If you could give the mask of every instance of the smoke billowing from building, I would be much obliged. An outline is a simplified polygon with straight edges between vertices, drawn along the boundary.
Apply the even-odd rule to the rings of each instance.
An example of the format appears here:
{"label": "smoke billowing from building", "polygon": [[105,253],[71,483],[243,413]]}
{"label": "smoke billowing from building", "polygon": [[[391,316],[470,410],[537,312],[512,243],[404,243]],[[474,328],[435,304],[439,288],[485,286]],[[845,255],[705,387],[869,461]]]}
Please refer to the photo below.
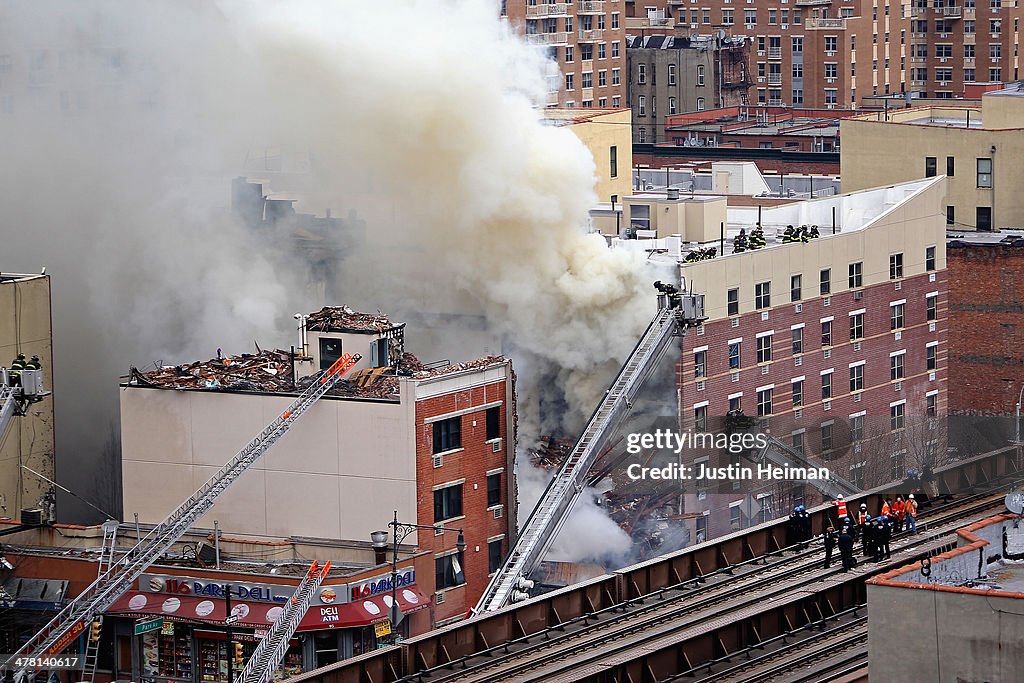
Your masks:
{"label": "smoke billowing from building", "polygon": [[[0,164],[5,247],[0,269],[26,270],[45,265],[53,275],[59,467],[61,479],[111,468],[95,455],[109,445],[116,379],[131,366],[250,350],[254,338],[270,346],[292,339],[292,312],[316,309],[322,295],[302,258],[255,235],[230,214],[230,179],[237,175],[271,178],[271,189],[300,191],[309,211],[359,212],[368,234],[337,268],[337,288],[350,305],[402,311],[479,312],[519,355],[524,436],[536,435],[546,418],[529,399],[541,378],[563,395],[572,427],[579,427],[654,310],[648,276],[640,277],[636,257],[608,250],[600,236],[584,234],[595,168],[589,153],[568,130],[542,125],[534,105],[544,98],[549,65],[537,51],[514,38],[498,18],[497,3],[449,0],[364,3],[323,1],[4,3],[0,35],[11,62],[0,74],[0,121],[8,134]],[[254,168],[254,149],[308,152],[309,165],[291,174],[272,164]]]}

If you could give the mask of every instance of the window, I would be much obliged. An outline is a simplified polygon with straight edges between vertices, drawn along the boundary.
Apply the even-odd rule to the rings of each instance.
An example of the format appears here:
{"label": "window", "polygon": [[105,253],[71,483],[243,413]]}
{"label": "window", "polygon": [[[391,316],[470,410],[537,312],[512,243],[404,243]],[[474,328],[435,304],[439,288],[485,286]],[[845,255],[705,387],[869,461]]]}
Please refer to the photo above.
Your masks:
{"label": "window", "polygon": [[646,97],[641,94],[638,98],[637,103],[638,115],[642,116],[646,116]]}
{"label": "window", "polygon": [[864,338],[864,313],[862,312],[849,315],[850,321],[850,340],[855,341]]}
{"label": "window", "polygon": [[488,542],[488,574],[494,574],[499,570],[501,565],[503,539],[499,539]]}
{"label": "window", "polygon": [[611,146],[609,149],[610,177],[615,179],[617,176],[617,146]]}
{"label": "window", "polygon": [[735,369],[740,367],[740,352],[741,344],[740,340],[735,342],[731,342],[728,347],[729,357],[729,367]]}
{"label": "window", "polygon": [[795,327],[791,329],[792,339],[792,353],[795,355],[803,353],[803,326],[799,327]]}
{"label": "window", "polygon": [[777,24],[777,10],[773,9],[769,9],[769,19],[768,21],[769,25],[773,25]]}
{"label": "window", "polygon": [[939,58],[948,58],[952,57],[952,44],[935,44],[935,56]]}
{"label": "window", "polygon": [[802,430],[791,433],[791,441],[793,449],[797,452],[802,455],[804,454],[804,440],[805,432]]}
{"label": "window", "polygon": [[459,552],[435,558],[435,589],[441,590],[461,585],[465,583],[465,575],[462,568],[463,562],[463,553]]}
{"label": "window", "polygon": [[937,365],[937,344],[931,344],[926,348],[927,370],[931,371],[936,369]]}
{"label": "window", "polygon": [[830,421],[821,424],[822,453],[827,453],[833,450],[833,442],[834,422]]}
{"label": "window", "polygon": [[491,507],[500,505],[502,500],[501,491],[501,473],[487,474],[487,506]]}
{"label": "window", "polygon": [[905,402],[901,402],[890,405],[890,424],[891,430],[895,431],[904,427],[905,423]]}
{"label": "window", "polygon": [[770,307],[770,282],[755,283],[755,308],[759,310]]}
{"label": "window", "polygon": [[792,77],[795,79],[803,79],[803,63],[797,62],[792,65]]}
{"label": "window", "polygon": [[772,403],[773,399],[773,389],[770,387],[757,391],[757,415],[761,417],[772,415],[773,409]]}
{"label": "window", "polygon": [[738,289],[729,289],[727,293],[727,314],[731,316],[739,313]]}
{"label": "window", "polygon": [[826,36],[824,40],[824,46],[825,52],[833,52],[833,53],[837,51],[837,37],[833,36]]}
{"label": "window", "polygon": [[932,177],[936,176],[936,157],[925,157],[925,177]]}
{"label": "window", "polygon": [[977,158],[977,188],[992,188],[992,162],[991,158]]}
{"label": "window", "polygon": [[803,391],[804,379],[792,380],[792,403],[795,408],[803,405]]}
{"label": "window", "polygon": [[990,21],[990,32],[995,35],[1001,34],[1001,20],[995,19]]}
{"label": "window", "polygon": [[620,69],[616,68],[612,70],[612,86],[620,85],[621,79],[620,73]]}
{"label": "window", "polygon": [[582,75],[582,79],[581,88],[593,88],[593,72],[583,72]]}
{"label": "window", "polygon": [[936,267],[936,247],[932,246],[926,247],[926,271],[934,271]]}
{"label": "window", "polygon": [[904,327],[904,303],[890,303],[891,315],[891,330],[896,330]]}
{"label": "window", "polygon": [[799,25],[802,21],[802,14],[801,10],[793,10],[793,23]]}
{"label": "window", "polygon": [[952,156],[947,156],[946,161],[946,175],[949,177],[954,177],[955,165],[955,158]]}
{"label": "window", "polygon": [[863,262],[857,262],[849,264],[849,272],[848,283],[850,288],[853,289],[862,287],[862,280]]}
{"label": "window", "polygon": [[946,226],[955,225],[955,206],[946,206]]}
{"label": "window", "polygon": [[742,411],[742,394],[737,394],[737,395],[729,397],[729,412]]}
{"label": "window", "polygon": [[673,96],[668,97],[669,105],[669,109],[668,114],[672,115],[677,113],[677,98]]}
{"label": "window", "polygon": [[703,9],[702,12],[702,24],[711,24],[711,13],[709,9]]}
{"label": "window", "polygon": [[[598,72],[598,83],[599,87],[607,87],[607,70],[602,70]],[[603,98],[599,101],[604,102]],[[604,107],[603,103],[601,106]]]}
{"label": "window", "polygon": [[500,406],[494,406],[486,410],[486,440],[489,441],[501,438],[500,410]]}
{"label": "window", "polygon": [[574,60],[574,47],[570,46],[565,48],[565,63],[572,63]]}
{"label": "window", "polygon": [[903,254],[900,253],[890,255],[889,264],[889,275],[890,279],[897,279],[903,277]]}
{"label": "window", "polygon": [[800,301],[802,292],[802,276],[799,274],[791,276],[791,301],[794,302]]}
{"label": "window", "polygon": [[862,490],[865,486],[865,472],[866,462],[862,462],[850,466],[850,474],[849,481],[857,488]]}
{"label": "window", "polygon": [[827,63],[824,65],[825,69],[825,78],[837,78],[837,63]]}
{"label": "window", "polygon": [[820,271],[820,295],[826,295],[830,294],[830,269],[824,269]]}
{"label": "window", "polygon": [[757,358],[757,363],[763,363],[770,362],[772,359],[772,343],[773,335],[758,336],[756,340]]}
{"label": "window", "polygon": [[890,480],[896,480],[903,479],[905,472],[904,464],[905,460],[905,451],[896,451],[890,457]]}
{"label": "window", "polygon": [[929,394],[926,398],[927,402],[926,407],[926,413],[927,417],[935,417],[937,414],[937,394]]}
{"label": "window", "polygon": [[646,64],[640,63],[637,67],[637,78],[638,84],[646,84]]}
{"label": "window", "polygon": [[611,29],[619,29],[620,13],[616,12],[611,14]]}
{"label": "window", "polygon": [[696,532],[696,543],[701,543],[707,540],[707,519],[708,521],[707,513],[705,513],[696,518],[696,524],[695,528]]}
{"label": "window", "polygon": [[986,207],[978,206],[976,209],[976,229],[980,231],[990,231],[992,228],[992,224],[991,207]]}
{"label": "window", "polygon": [[744,13],[745,24],[752,25],[757,23],[756,14],[756,10],[745,10]]}
{"label": "window", "polygon": [[342,342],[340,339],[320,337],[319,341],[320,359],[320,370],[329,369],[342,355]]}
{"label": "window", "polygon": [[705,110],[705,98],[701,97],[696,98],[696,110],[701,111]]}
{"label": "window", "polygon": [[864,388],[864,371],[865,365],[862,363],[849,367],[850,375],[850,392],[862,391]]}
{"label": "window", "polygon": [[698,65],[696,68],[696,86],[705,86],[705,67],[702,65]]}
{"label": "window", "polygon": [[742,528],[742,514],[740,504],[741,506],[742,501],[740,501],[735,504],[731,504],[729,508],[730,520],[730,530],[738,530]]}
{"label": "window", "polygon": [[707,431],[707,424],[708,410],[707,405],[694,406],[694,431],[700,433]]}
{"label": "window", "polygon": [[850,415],[850,438],[851,442],[857,442],[862,440],[864,436],[864,414]]}
{"label": "window", "polygon": [[433,422],[433,453],[440,453],[461,448],[461,416],[458,416]]}
{"label": "window", "polygon": [[834,89],[825,89],[825,100],[826,104],[830,104],[835,105],[838,101],[838,91]]}
{"label": "window", "polygon": [[612,49],[612,59],[620,57],[620,44],[617,40],[611,43]]}
{"label": "window", "polygon": [[598,46],[598,60],[605,60],[607,57],[607,47],[605,43],[600,43]]}
{"label": "window", "polygon": [[722,21],[723,25],[734,25],[734,11],[731,9],[722,9]]}
{"label": "window", "polygon": [[830,371],[822,373],[821,377],[821,398],[825,400],[832,398],[832,380],[833,372]]}
{"label": "window", "polygon": [[803,37],[794,37],[791,39],[792,47],[792,52],[795,54],[802,54],[803,50]]}
{"label": "window", "polygon": [[832,320],[830,319],[821,322],[821,343],[823,347],[831,346],[832,340]]}
{"label": "window", "polygon": [[565,79],[565,88],[568,92],[574,90],[574,74],[566,74]]}
{"label": "window", "polygon": [[[974,34],[976,31],[976,20],[964,20],[964,34]],[[964,7],[967,7],[966,2]]]}
{"label": "window", "polygon": [[697,378],[706,377],[707,373],[706,370],[707,350],[694,351],[695,377]]}
{"label": "window", "polygon": [[903,379],[905,376],[904,368],[905,352],[898,352],[890,356],[890,379],[894,381]]}
{"label": "window", "polygon": [[463,515],[463,486],[462,483],[438,489],[434,491],[434,521],[437,523]]}

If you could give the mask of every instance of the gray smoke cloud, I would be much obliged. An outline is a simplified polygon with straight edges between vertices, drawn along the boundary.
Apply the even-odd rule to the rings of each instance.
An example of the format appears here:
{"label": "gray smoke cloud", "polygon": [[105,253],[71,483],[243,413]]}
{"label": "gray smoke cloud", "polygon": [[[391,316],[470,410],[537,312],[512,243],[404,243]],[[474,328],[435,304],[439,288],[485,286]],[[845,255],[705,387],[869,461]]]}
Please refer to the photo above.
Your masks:
{"label": "gray smoke cloud", "polygon": [[[229,353],[292,342],[292,313],[332,302],[402,312],[470,313],[485,317],[489,333],[505,339],[520,371],[524,440],[552,425],[578,429],[654,310],[650,280],[637,256],[611,250],[585,227],[595,172],[593,159],[570,130],[542,125],[535,105],[543,101],[551,65],[498,20],[497,3],[449,0],[365,3],[316,0],[131,3],[125,1],[6,3],[1,11],[0,121],[6,133],[0,176],[5,242],[0,269],[29,271],[45,264],[53,275],[59,477],[66,482],[94,479],[106,507],[120,507],[110,486],[116,445],[116,379],[130,367],[210,357],[219,346]],[[327,291],[341,291],[346,301],[327,301],[306,260],[253,235],[230,212],[230,178],[253,173],[252,159],[267,149],[294,150],[310,161],[292,173],[266,168],[274,188],[300,191],[306,211],[357,211],[368,227],[366,237],[339,267]],[[565,414],[543,414],[539,383],[552,386]]]}

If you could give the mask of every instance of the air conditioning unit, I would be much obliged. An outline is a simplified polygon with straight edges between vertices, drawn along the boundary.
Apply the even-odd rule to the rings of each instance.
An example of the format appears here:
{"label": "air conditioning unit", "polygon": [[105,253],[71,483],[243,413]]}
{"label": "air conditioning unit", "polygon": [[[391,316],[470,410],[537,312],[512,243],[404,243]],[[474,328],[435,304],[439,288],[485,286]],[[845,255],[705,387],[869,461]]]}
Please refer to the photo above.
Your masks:
{"label": "air conditioning unit", "polygon": [[826,83],[833,84],[838,80],[834,77],[826,77],[825,80]]}
{"label": "air conditioning unit", "polygon": [[894,388],[896,392],[902,391],[903,387],[902,386],[902,381],[898,381],[894,383]]}
{"label": "air conditioning unit", "polygon": [[857,352],[861,351],[862,345],[862,343],[858,341],[853,344],[853,349],[856,353]]}
{"label": "air conditioning unit", "polygon": [[731,323],[731,327],[736,328],[740,327],[740,320],[737,318],[732,318]]}
{"label": "air conditioning unit", "polygon": [[948,58],[946,57],[942,57],[939,59],[940,63],[946,63],[948,60]]}
{"label": "air conditioning unit", "polygon": [[698,28],[698,24],[694,23],[691,23],[690,26],[691,29],[696,29]]}
{"label": "air conditioning unit", "polygon": [[898,291],[902,289],[902,284],[900,281],[896,281],[895,284],[894,288],[897,292]]}
{"label": "air conditioning unit", "polygon": [[828,360],[831,356],[831,349],[825,349],[823,353],[823,357]]}
{"label": "air conditioning unit", "polygon": [[696,331],[697,336],[704,336],[705,332],[705,328],[703,324],[699,324]]}
{"label": "air conditioning unit", "polygon": [[492,441],[492,453],[499,453],[502,449],[502,441],[500,438]]}
{"label": "air conditioning unit", "polygon": [[853,446],[853,451],[855,454],[859,454],[862,450],[862,444],[856,442]]}
{"label": "air conditioning unit", "polygon": [[441,592],[437,592],[435,595],[435,604],[443,604],[445,601],[445,593]]}
{"label": "air conditioning unit", "polygon": [[801,366],[803,358],[799,356],[794,359],[794,366]]}
{"label": "air conditioning unit", "polygon": [[936,373],[934,372],[930,372],[929,375],[929,381],[935,381],[936,379]]}
{"label": "air conditioning unit", "polygon": [[902,332],[897,330],[894,334],[894,340],[896,341],[900,341],[902,337]]}
{"label": "air conditioning unit", "polygon": [[853,401],[856,402],[861,402],[862,400],[862,392],[858,392],[854,394]]}
{"label": "air conditioning unit", "polygon": [[789,28],[789,24],[781,24],[781,29],[784,30],[788,29]]}
{"label": "air conditioning unit", "polygon": [[863,299],[863,290],[859,290],[854,292],[854,300],[858,301]]}
{"label": "air conditioning unit", "polygon": [[758,77],[757,78],[757,82],[760,83],[765,83],[766,79],[764,76],[760,76]]}
{"label": "air conditioning unit", "polygon": [[492,511],[494,519],[499,519],[503,517],[503,506],[496,506]]}
{"label": "air conditioning unit", "polygon": [[439,455],[432,456],[432,464],[433,468],[438,468],[442,467],[443,463],[443,456]]}
{"label": "air conditioning unit", "polygon": [[929,282],[935,282],[936,280],[936,274],[934,273],[930,273],[929,276]]}
{"label": "air conditioning unit", "polygon": [[761,375],[765,375],[769,374],[769,366],[764,364],[761,368]]}
{"label": "air conditioning unit", "polygon": [[830,306],[831,301],[830,297],[827,296],[823,298],[823,306],[826,307]]}
{"label": "air conditioning unit", "polygon": [[734,372],[732,373],[731,374],[731,382],[739,382],[740,378],[740,374],[738,372]]}
{"label": "air conditioning unit", "polygon": [[835,51],[826,51],[826,53],[825,53],[827,57],[833,57],[837,54],[836,53]]}
{"label": "air conditioning unit", "polygon": [[802,417],[802,409],[798,409],[794,410],[794,417],[798,419]]}
{"label": "air conditioning unit", "polygon": [[764,321],[768,321],[769,319],[769,312],[765,311],[761,313],[761,320]]}
{"label": "air conditioning unit", "polygon": [[929,324],[929,332],[935,332],[936,330],[936,323],[932,322],[930,323]]}
{"label": "air conditioning unit", "polygon": [[696,384],[696,391],[704,391],[706,386],[704,381],[697,381]]}
{"label": "air conditioning unit", "polygon": [[802,303],[796,303],[794,309],[795,313],[802,313]]}
{"label": "air conditioning unit", "polygon": [[831,410],[832,406],[832,404],[831,400],[827,400],[823,402],[823,410]]}

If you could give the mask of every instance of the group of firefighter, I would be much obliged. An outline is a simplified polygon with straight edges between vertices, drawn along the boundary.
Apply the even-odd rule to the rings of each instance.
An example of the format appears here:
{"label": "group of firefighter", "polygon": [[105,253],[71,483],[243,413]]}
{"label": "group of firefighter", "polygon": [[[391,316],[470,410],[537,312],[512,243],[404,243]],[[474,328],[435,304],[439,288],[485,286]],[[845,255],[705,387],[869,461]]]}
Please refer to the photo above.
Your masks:
{"label": "group of firefighter", "polygon": [[689,252],[684,259],[684,262],[689,263],[716,258],[717,252],[717,248],[713,247],[709,247],[705,248],[699,248]]}
{"label": "group of firefighter", "polygon": [[[885,497],[878,516],[870,516],[866,503],[862,503],[855,515],[849,515],[844,497],[840,495],[835,502],[839,523],[838,531],[830,524],[824,535],[825,557],[825,569],[830,566],[834,549],[838,546],[843,572],[856,567],[857,561],[854,555],[854,547],[857,540],[861,540],[863,556],[878,562],[891,558],[890,542],[894,533],[905,531],[914,534],[917,530],[918,503],[913,493],[905,499],[900,495],[894,500]],[[796,509],[790,519],[800,519]],[[809,541],[809,523],[808,519],[806,537]]]}
{"label": "group of firefighter", "polygon": [[745,229],[741,228],[740,232],[733,240],[733,253],[741,253],[748,250],[755,250],[763,248],[767,245],[763,230],[759,222],[748,237]]}
{"label": "group of firefighter", "polygon": [[817,225],[808,226],[806,225],[796,228],[792,225],[787,225],[782,237],[782,243],[786,243],[801,242],[806,243],[811,239],[817,239],[820,235]]}
{"label": "group of firefighter", "polygon": [[21,371],[26,370],[37,370],[41,369],[41,363],[38,355],[33,355],[30,360],[26,360],[26,355],[20,352],[12,362],[9,368],[9,379],[11,386],[20,386],[21,382]]}

